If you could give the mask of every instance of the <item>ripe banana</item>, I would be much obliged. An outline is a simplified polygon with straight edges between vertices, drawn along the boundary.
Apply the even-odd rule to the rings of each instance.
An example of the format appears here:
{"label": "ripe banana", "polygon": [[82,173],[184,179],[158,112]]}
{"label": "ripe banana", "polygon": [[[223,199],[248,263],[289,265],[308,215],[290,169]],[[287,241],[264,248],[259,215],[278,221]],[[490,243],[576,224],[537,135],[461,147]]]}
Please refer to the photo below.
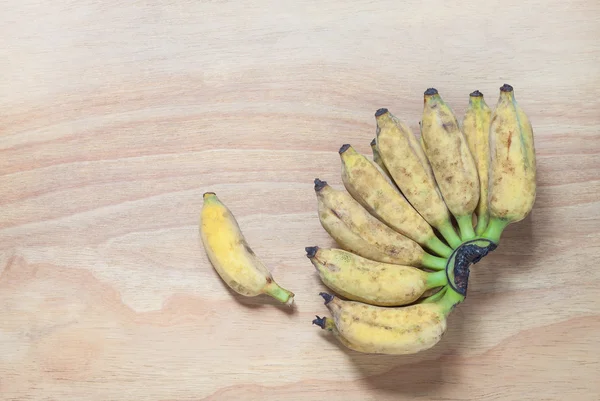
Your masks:
{"label": "ripe banana", "polygon": [[476,163],[478,172],[480,193],[479,200],[476,211],[477,219],[477,225],[475,231],[477,235],[481,235],[487,227],[489,221],[488,198],[488,181],[490,150],[489,145],[489,131],[491,115],[491,110],[485,102],[483,94],[478,91],[474,91],[470,95],[468,108],[463,119],[462,129],[465,136],[471,153]]}
{"label": "ripe banana", "polygon": [[446,273],[444,270],[433,273],[429,273],[414,267],[382,263],[366,259],[350,252],[333,248],[320,248],[315,246],[306,248],[307,256],[318,272],[323,283],[333,291],[349,299],[366,303],[373,305],[390,306],[406,305],[419,299],[426,290],[447,285]]}
{"label": "ripe banana", "polygon": [[439,240],[427,222],[415,210],[398,190],[386,179],[385,175],[377,165],[366,157],[358,152],[349,144],[344,144],[339,151],[342,164],[342,179],[346,189],[362,206],[374,216],[398,232],[435,252],[441,256],[448,258],[453,250]]}
{"label": "ripe banana", "polygon": [[459,224],[462,241],[470,240],[475,237],[472,221],[472,216],[479,200],[479,180],[476,165],[465,138],[459,127],[457,120],[452,110],[443,100],[436,89],[430,88],[424,92],[424,104],[422,120],[422,137],[426,154],[446,205]]}
{"label": "ripe banana", "polygon": [[347,347],[356,351],[367,353],[390,354],[413,354],[431,348],[440,341],[447,328],[447,317],[455,306],[464,300],[463,296],[449,288],[442,298],[435,302],[417,304],[401,307],[380,307],[354,301],[344,301],[333,295],[326,293],[319,294],[325,299],[325,304],[334,318],[321,318],[317,316],[313,323],[331,332]]}
{"label": "ripe banana", "polygon": [[323,227],[336,242],[345,250],[355,253],[368,259],[388,263],[425,267],[436,270],[445,269],[446,259],[434,256],[427,253],[414,241],[393,230],[373,216],[358,203],[354,198],[344,191],[337,190],[317,178],[314,187],[317,196],[319,219]]}
{"label": "ripe banana", "polygon": [[255,254],[248,244],[233,214],[218,198],[214,192],[208,192],[203,195],[204,200],[201,215],[201,238],[208,257],[216,271],[229,287],[239,294],[250,297],[266,294],[271,296],[281,302],[291,306],[294,299],[294,294],[278,285],[267,268]]}
{"label": "ripe banana", "polygon": [[536,198],[536,160],[532,126],[528,117],[515,99],[513,87],[505,83],[500,89],[499,99],[491,119],[490,132],[490,143],[489,194],[490,198],[489,202],[490,222],[483,236],[498,244],[502,232],[507,225],[522,220],[530,213]]}
{"label": "ripe banana", "polygon": [[377,134],[376,138],[377,148],[385,165],[394,181],[406,198],[430,225],[438,230],[453,249],[459,247],[461,242],[452,225],[449,212],[436,183],[431,167],[420,144],[409,127],[393,115],[386,109],[379,109],[375,114],[377,125]]}

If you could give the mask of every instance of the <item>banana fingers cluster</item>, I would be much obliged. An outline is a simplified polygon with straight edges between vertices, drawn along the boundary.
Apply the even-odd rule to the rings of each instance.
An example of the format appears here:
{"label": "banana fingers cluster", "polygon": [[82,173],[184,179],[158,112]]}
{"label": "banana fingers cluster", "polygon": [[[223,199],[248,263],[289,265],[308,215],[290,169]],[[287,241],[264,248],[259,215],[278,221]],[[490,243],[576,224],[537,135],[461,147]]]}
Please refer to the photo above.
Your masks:
{"label": "banana fingers cluster", "polygon": [[512,86],[504,84],[500,89],[500,96],[494,111],[490,110],[479,90],[470,94],[468,107],[461,123],[435,88],[425,90],[419,140],[408,125],[384,108],[376,111],[376,138],[371,142],[372,158],[361,154],[348,143],[340,147],[341,173],[344,190],[334,188],[317,177],[315,184],[319,219],[322,226],[337,243],[339,248],[306,247],[306,253],[322,281],[333,293],[321,293],[331,317],[316,317],[313,323],[330,332],[346,347],[360,352],[391,354],[408,354],[426,350],[439,342],[446,329],[448,315],[466,296],[470,264],[476,263],[498,245],[501,233],[508,224],[520,221],[529,214],[535,201],[536,185],[535,153],[532,128],[527,116],[516,102]]}

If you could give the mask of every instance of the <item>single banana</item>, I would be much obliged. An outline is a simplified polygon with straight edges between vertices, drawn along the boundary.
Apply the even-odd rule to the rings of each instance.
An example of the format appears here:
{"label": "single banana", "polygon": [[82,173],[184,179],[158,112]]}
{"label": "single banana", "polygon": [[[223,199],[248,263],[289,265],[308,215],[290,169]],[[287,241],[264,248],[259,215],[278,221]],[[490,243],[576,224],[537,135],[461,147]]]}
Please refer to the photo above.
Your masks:
{"label": "single banana", "polygon": [[434,256],[427,253],[414,241],[393,230],[373,216],[345,191],[337,190],[317,178],[314,187],[318,202],[318,213],[321,224],[331,237],[345,250],[355,253],[368,259],[388,263],[425,267],[436,270],[445,269],[446,259]]}
{"label": "single banana", "polygon": [[281,302],[291,306],[294,299],[294,294],[278,285],[269,271],[249,246],[233,214],[218,198],[214,192],[208,192],[203,195],[204,202],[201,213],[201,223],[200,228],[202,241],[208,257],[218,274],[231,289],[244,296],[251,297],[266,294],[271,296]]}
{"label": "single banana", "polygon": [[532,210],[536,196],[536,159],[532,125],[528,117],[515,99],[513,87],[505,83],[500,89],[499,99],[491,119],[490,132],[490,145],[489,194],[489,204],[490,222],[483,236],[498,244],[502,232],[507,225],[524,219]]}
{"label": "single banana", "polygon": [[394,181],[406,198],[428,223],[439,231],[452,248],[457,248],[462,243],[455,231],[450,219],[450,214],[435,181],[433,173],[421,146],[410,128],[403,122],[394,116],[386,109],[379,109],[375,114],[377,125],[377,148],[385,165]]}
{"label": "single banana", "polygon": [[356,200],[373,215],[398,232],[444,257],[449,257],[453,250],[439,240],[428,223],[423,218],[410,204],[398,190],[386,179],[385,175],[377,165],[366,157],[358,152],[349,144],[344,144],[339,151],[342,164],[342,177],[345,187],[352,196]]}
{"label": "single banana", "polygon": [[452,110],[443,100],[436,89],[430,88],[424,92],[424,106],[422,120],[422,136],[425,153],[431,164],[432,170],[447,207],[457,220],[463,241],[469,240],[475,237],[472,216],[479,199],[479,180],[476,165],[465,138],[459,127],[457,120]]}
{"label": "single banana", "polygon": [[347,347],[356,351],[367,353],[386,354],[413,354],[431,348],[440,341],[447,328],[447,317],[456,305],[464,300],[463,296],[449,288],[442,298],[436,302],[422,303],[401,307],[380,307],[354,301],[346,301],[327,293],[319,294],[325,299],[325,304],[334,318],[318,317],[312,322],[326,330],[330,331]]}
{"label": "single banana", "polygon": [[323,283],[330,289],[346,298],[373,305],[388,306],[406,305],[419,299],[429,289],[445,286],[447,282],[445,270],[429,273],[414,267],[382,263],[366,259],[358,255],[340,249],[315,247],[306,247],[307,256],[318,272]]}
{"label": "single banana", "polygon": [[477,90],[470,94],[469,104],[462,122],[462,130],[466,138],[471,153],[476,163],[478,172],[480,193],[479,199],[476,211],[477,219],[477,225],[475,231],[477,235],[481,235],[487,227],[489,220],[488,197],[488,179],[490,158],[489,137],[489,132],[491,116],[491,110],[486,103],[482,93]]}

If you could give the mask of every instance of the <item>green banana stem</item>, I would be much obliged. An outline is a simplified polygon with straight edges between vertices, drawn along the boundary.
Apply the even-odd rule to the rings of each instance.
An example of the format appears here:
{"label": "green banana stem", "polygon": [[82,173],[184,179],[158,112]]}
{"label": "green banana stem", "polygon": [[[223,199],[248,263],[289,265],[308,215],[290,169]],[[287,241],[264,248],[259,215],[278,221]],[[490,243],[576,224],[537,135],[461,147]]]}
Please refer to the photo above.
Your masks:
{"label": "green banana stem", "polygon": [[472,218],[471,214],[466,216],[461,216],[456,218],[459,226],[462,242],[467,241],[476,237],[475,232],[473,228],[472,222]]}
{"label": "green banana stem", "polygon": [[429,289],[444,286],[448,284],[448,282],[445,269],[437,272],[428,273],[427,279],[426,282],[426,288]]}
{"label": "green banana stem", "polygon": [[431,303],[438,302],[445,294],[449,286],[445,286],[442,288],[436,293],[430,296],[425,298],[421,301],[418,303]]}
{"label": "green banana stem", "polygon": [[447,288],[446,292],[442,298],[438,302],[442,307],[447,315],[452,311],[455,306],[463,301],[465,297],[452,289],[453,288]]}
{"label": "green banana stem", "polygon": [[504,230],[510,223],[510,221],[494,217],[492,217],[485,231],[481,235],[481,237],[488,239],[497,244],[499,243],[501,235]]}
{"label": "green banana stem", "polygon": [[429,254],[428,253],[424,253],[422,260],[422,265],[427,268],[438,271],[441,270],[445,270],[447,262],[446,258],[437,257]]}
{"label": "green banana stem", "polygon": [[434,235],[429,240],[425,242],[425,246],[439,255],[446,258],[452,254],[453,249],[450,248]]}
{"label": "green banana stem", "polygon": [[437,227],[437,228],[444,238],[449,245],[454,249],[458,248],[462,243],[460,237],[458,236],[451,223],[449,221]]}
{"label": "green banana stem", "polygon": [[485,231],[489,223],[489,214],[487,213],[483,213],[485,214],[479,215],[477,217],[477,224],[475,230],[476,235],[479,236]]}
{"label": "green banana stem", "polygon": [[265,286],[264,292],[268,295],[289,306],[292,306],[294,299],[294,294],[291,292],[281,287],[273,281],[272,281]]}

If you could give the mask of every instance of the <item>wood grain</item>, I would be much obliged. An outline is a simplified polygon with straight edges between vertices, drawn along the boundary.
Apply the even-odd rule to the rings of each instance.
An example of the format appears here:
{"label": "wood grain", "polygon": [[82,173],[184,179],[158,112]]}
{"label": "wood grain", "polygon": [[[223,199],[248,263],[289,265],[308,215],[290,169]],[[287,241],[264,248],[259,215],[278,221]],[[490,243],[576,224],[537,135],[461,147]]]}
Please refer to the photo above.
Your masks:
{"label": "wood grain", "polygon": [[[0,399],[5,400],[462,400],[599,400],[600,258],[600,68],[600,3],[593,1],[498,1],[459,4],[437,1],[232,2],[228,1],[1,1],[0,5]],[[529,218],[508,228],[498,249],[473,269],[467,300],[453,313],[447,334],[438,346],[421,354],[399,357],[360,354],[345,349],[310,323],[314,315],[326,312],[317,293],[324,288],[304,254],[304,246],[333,244],[318,222],[312,181],[316,176],[341,188],[338,146],[347,142],[366,154],[375,132],[374,110],[385,106],[418,129],[423,90],[434,85],[461,116],[470,92],[479,88],[493,106],[500,86],[507,81],[534,124],[539,176],[537,202]],[[198,218],[204,191],[215,191],[235,214],[252,247],[282,284],[296,293],[297,308],[291,312],[262,297],[246,299],[229,292],[210,266],[199,241]]]}

